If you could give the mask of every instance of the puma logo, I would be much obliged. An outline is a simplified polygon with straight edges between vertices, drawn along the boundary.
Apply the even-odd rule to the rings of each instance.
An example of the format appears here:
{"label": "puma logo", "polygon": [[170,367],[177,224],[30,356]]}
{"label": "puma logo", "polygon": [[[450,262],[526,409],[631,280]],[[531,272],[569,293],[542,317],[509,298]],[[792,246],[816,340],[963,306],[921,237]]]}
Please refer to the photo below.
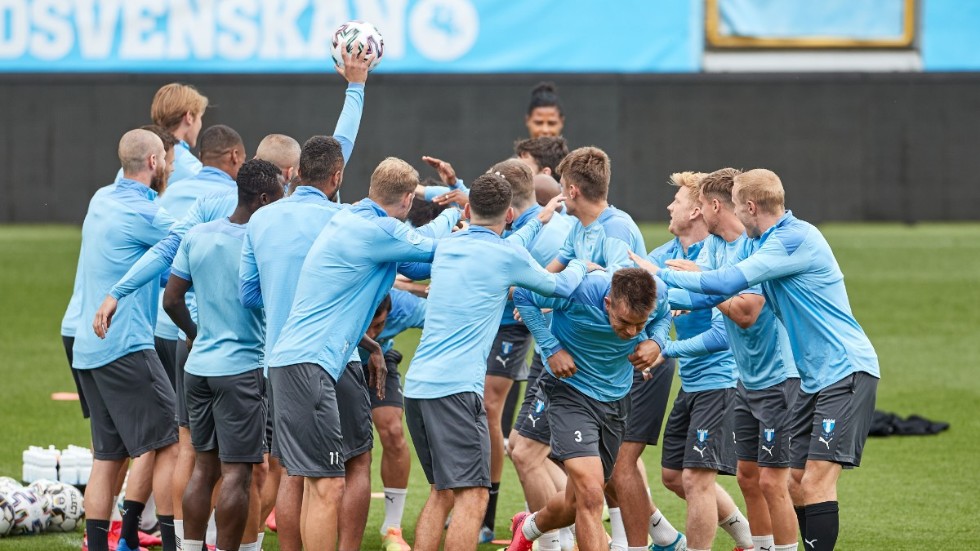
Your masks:
{"label": "puma logo", "polygon": [[817,541],[816,537],[812,540],[808,540],[804,539],[805,544],[811,548],[815,548],[815,544]]}
{"label": "puma logo", "polygon": [[833,439],[833,437],[832,437],[828,439],[824,439],[822,436],[818,438],[818,441],[825,444],[828,450],[829,450],[830,443]]}
{"label": "puma logo", "polygon": [[388,502],[394,503],[395,500],[394,497],[390,497],[386,495],[385,498]]}
{"label": "puma logo", "polygon": [[704,452],[706,451],[707,447],[699,448],[696,446],[692,446],[692,449],[700,454],[701,458],[704,459]]}
{"label": "puma logo", "polygon": [[510,360],[506,358],[506,360],[499,355],[498,354],[495,358],[506,370],[507,366],[507,362]]}
{"label": "puma logo", "polygon": [[767,452],[770,456],[771,457],[773,456],[773,452],[774,446],[772,446],[768,448],[764,446],[761,446],[763,450]]}
{"label": "puma logo", "polygon": [[740,522],[740,519],[736,518],[734,519],[728,523],[728,527],[735,526],[733,525]]}
{"label": "puma logo", "polygon": [[765,546],[767,547],[760,546],[759,549],[761,551],[773,551],[774,547],[770,546]]}
{"label": "puma logo", "polygon": [[532,428],[536,428],[536,423],[539,418],[535,418],[535,417],[529,414],[528,417],[532,424]]}

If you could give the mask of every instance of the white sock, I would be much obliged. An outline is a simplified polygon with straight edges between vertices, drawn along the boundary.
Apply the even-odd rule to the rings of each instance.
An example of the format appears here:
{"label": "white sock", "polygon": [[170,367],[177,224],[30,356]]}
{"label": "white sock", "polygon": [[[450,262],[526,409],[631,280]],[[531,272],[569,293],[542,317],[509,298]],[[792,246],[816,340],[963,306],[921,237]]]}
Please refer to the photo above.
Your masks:
{"label": "white sock", "polygon": [[197,540],[184,540],[183,543],[184,547],[183,548],[184,551],[203,551],[204,542]]}
{"label": "white sock", "polygon": [[673,544],[676,540],[679,533],[664,516],[658,508],[650,517],[648,528],[648,532],[655,545],[662,546],[667,546]]}
{"label": "white sock", "polygon": [[798,543],[791,543],[793,544],[777,545],[775,547],[775,551],[798,551]]}
{"label": "white sock", "polygon": [[775,551],[774,535],[766,535],[764,536],[752,536],[752,540],[755,551]]}
{"label": "white sock", "polygon": [[533,513],[525,519],[522,527],[522,531],[525,538],[530,541],[533,541],[542,536],[542,532],[536,526],[535,518],[537,513]]}
{"label": "white sock", "polygon": [[155,500],[153,494],[151,494],[145,504],[144,510],[142,514],[140,525],[140,530],[145,532],[154,526],[157,522]]}
{"label": "white sock", "polygon": [[625,550],[628,546],[625,528],[622,518],[621,508],[617,507],[612,507],[608,509],[612,534],[612,538],[609,544],[610,549]]}
{"label": "white sock", "polygon": [[561,547],[559,535],[559,530],[553,530],[548,532],[543,533],[537,541],[537,545],[538,551],[560,551]]}
{"label": "white sock", "polygon": [[238,551],[258,551],[257,542],[253,542],[249,543],[244,543],[240,544]]}
{"label": "white sock", "polygon": [[737,508],[730,516],[720,522],[719,526],[729,534],[735,542],[736,547],[744,549],[751,549],[753,546],[751,534],[748,521]]}
{"label": "white sock", "polygon": [[641,547],[630,547],[629,546],[628,551],[644,551],[648,549],[648,548],[644,546],[639,546]]}
{"label": "white sock", "polygon": [[184,534],[184,529],[183,520],[174,519],[174,526],[176,546],[177,551],[185,551],[183,546]]}
{"label": "white sock", "polygon": [[384,504],[385,516],[384,520],[381,526],[381,536],[386,535],[388,528],[391,527],[400,528],[400,524],[403,515],[407,493],[407,489],[391,488],[384,488],[384,494],[385,500]]}
{"label": "white sock", "polygon": [[215,514],[213,509],[207,525],[205,540],[206,543],[211,546],[216,546],[217,527],[216,526]]}
{"label": "white sock", "polygon": [[562,551],[574,551],[575,547],[575,538],[574,533],[571,527],[565,527],[560,529],[559,530],[559,540]]}
{"label": "white sock", "polygon": [[264,531],[257,533],[256,548],[257,551],[261,551],[265,533]]}
{"label": "white sock", "polygon": [[704,550],[700,550],[689,547],[688,546],[687,551],[711,551],[710,549]]}

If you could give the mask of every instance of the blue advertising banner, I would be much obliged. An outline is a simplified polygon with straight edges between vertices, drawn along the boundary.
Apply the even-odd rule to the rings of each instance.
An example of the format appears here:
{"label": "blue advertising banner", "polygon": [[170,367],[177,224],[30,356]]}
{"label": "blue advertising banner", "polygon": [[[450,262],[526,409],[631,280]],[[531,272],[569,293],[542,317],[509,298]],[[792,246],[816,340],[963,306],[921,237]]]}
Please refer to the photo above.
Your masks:
{"label": "blue advertising banner", "polygon": [[541,72],[698,72],[703,38],[701,0],[547,0],[525,1],[477,0],[0,0],[0,72],[63,72],[286,73],[321,72],[329,68],[331,35],[342,22],[355,19],[373,22],[384,36],[385,56],[377,71],[406,73]]}

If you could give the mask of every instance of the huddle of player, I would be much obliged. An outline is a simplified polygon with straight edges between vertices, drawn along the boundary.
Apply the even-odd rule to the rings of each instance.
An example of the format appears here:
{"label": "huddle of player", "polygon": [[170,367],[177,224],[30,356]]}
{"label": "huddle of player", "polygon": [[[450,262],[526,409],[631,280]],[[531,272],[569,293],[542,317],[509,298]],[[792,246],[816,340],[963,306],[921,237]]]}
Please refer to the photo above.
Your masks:
{"label": "huddle of player", "polygon": [[[110,547],[110,514],[131,457],[121,524],[112,543],[118,550],[137,549],[140,517],[152,491],[165,549],[202,550],[213,513],[217,550],[260,550],[265,520],[275,506],[280,549],[360,549],[369,509],[372,423],[381,438],[385,509],[381,546],[388,551],[410,550],[400,533],[411,460],[402,426],[403,413],[431,491],[415,525],[415,550],[437,550],[445,534],[445,549],[471,549],[491,539],[505,450],[519,474],[528,510],[513,517],[511,549],[624,549],[709,550],[719,525],[734,538],[738,549],[795,550],[800,532],[810,550],[834,549],[838,531],[836,481],[841,469],[858,465],[874,405],[878,371],[875,352],[851,313],[840,270],[820,231],[784,210],[782,183],[767,169],[674,174],[669,228],[676,238],[649,253],[631,216],[607,203],[611,160],[595,146],[569,151],[560,135],[564,117],[553,87],[536,89],[526,119],[532,138],[516,143],[515,154],[464,185],[449,163],[425,156],[445,185],[422,186],[416,169],[398,158],[384,159],[372,174],[368,197],[349,205],[339,202],[339,188],[358,133],[369,58],[347,56],[341,73],[349,84],[334,136],[313,136],[302,145],[279,133],[267,136],[249,161],[239,134],[223,124],[199,132],[207,100],[189,85],[165,85],[153,100],[153,126],[126,132],[119,144],[121,176],[93,196],[85,219],[74,293],[62,327],[67,350],[91,426],[95,463],[85,497],[87,549],[105,551]],[[640,455],[660,437],[675,367],[683,384],[663,429],[663,486],[687,501],[685,533],[676,530],[651,502]],[[409,327],[422,327],[422,338],[403,380],[393,337]],[[716,482],[717,473],[738,475],[749,519]],[[513,381],[528,380],[513,432],[506,409]],[[603,503],[609,503],[612,542],[601,525]]]}

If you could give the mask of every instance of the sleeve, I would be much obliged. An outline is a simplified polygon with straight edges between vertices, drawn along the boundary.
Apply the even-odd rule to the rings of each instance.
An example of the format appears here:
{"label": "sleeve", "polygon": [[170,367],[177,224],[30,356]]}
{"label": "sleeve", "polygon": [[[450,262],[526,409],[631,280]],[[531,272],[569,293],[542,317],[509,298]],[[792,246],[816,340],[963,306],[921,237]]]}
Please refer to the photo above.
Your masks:
{"label": "sleeve", "polygon": [[[172,252],[165,254],[159,247],[160,243],[147,251],[143,255],[109,291],[109,295],[118,300],[131,294],[156,278],[161,277],[166,273],[177,251],[180,241],[180,237],[175,237],[175,245],[167,248]],[[170,234],[164,241],[168,240],[175,234]]]}
{"label": "sleeve", "polygon": [[418,233],[426,237],[437,239],[443,238],[449,236],[461,217],[460,210],[453,208],[445,210],[429,223],[416,229]]}
{"label": "sleeve", "polygon": [[171,269],[171,275],[182,279],[189,282],[193,282],[191,272],[189,257],[189,249],[192,239],[184,239],[181,244],[175,256],[173,262]]}
{"label": "sleeve", "polygon": [[658,306],[653,311],[645,328],[645,333],[647,340],[652,340],[657,343],[662,351],[663,351],[668,341],[671,322],[672,318],[669,306],[664,302],[658,300]]}
{"label": "sleeve", "polygon": [[390,218],[381,218],[379,222],[379,230],[387,232],[389,238],[377,241],[371,244],[371,248],[369,252],[370,258],[376,262],[432,262],[436,246],[436,240],[424,236],[414,229],[405,224]]}
{"label": "sleeve", "polygon": [[669,341],[662,350],[665,357],[687,357],[702,356],[728,349],[729,343],[722,315],[715,309],[712,313],[711,327],[705,332],[690,338],[678,341]]}
{"label": "sleeve", "polygon": [[541,349],[546,358],[564,349],[552,333],[546,316],[541,312],[541,308],[562,309],[567,307],[569,300],[559,298],[547,298],[526,289],[516,289],[513,297],[515,305],[521,316],[525,325],[530,331],[534,337],[535,341]]}
{"label": "sleeve", "polygon": [[364,83],[349,83],[346,91],[344,104],[332,136],[341,144],[345,166],[347,164],[353,151],[363,111],[364,97]]}
{"label": "sleeve", "polygon": [[624,267],[631,267],[635,266],[634,262],[629,258],[630,247],[627,242],[615,237],[606,237],[603,242],[603,249],[606,269],[611,272]]}
{"label": "sleeve", "polygon": [[571,260],[575,258],[574,243],[574,237],[575,229],[573,228],[568,234],[562,246],[561,246],[555,259],[559,261],[562,264],[567,266]]}
{"label": "sleeve", "polygon": [[515,248],[515,254],[511,271],[514,285],[526,288],[542,295],[549,296],[569,297],[581,283],[587,273],[587,267],[585,263],[579,260],[571,261],[567,268],[558,274],[553,274],[541,267],[525,249]]}
{"label": "sleeve", "polygon": [[398,273],[414,281],[419,281],[431,278],[431,262],[408,262],[398,264]]}
{"label": "sleeve", "polygon": [[533,218],[519,230],[513,233],[506,238],[507,241],[519,244],[522,248],[527,249],[539,232],[543,227],[542,223],[537,218]]}
{"label": "sleeve", "polygon": [[760,249],[744,260],[730,267],[707,272],[683,272],[666,269],[657,274],[669,285],[700,293],[731,296],[759,283],[800,273],[809,266],[810,261],[804,247],[798,247],[792,255],[787,254],[781,243],[776,239],[770,238]]}
{"label": "sleeve", "polygon": [[166,237],[177,222],[166,209],[158,207],[151,220],[148,224],[140,224],[134,225],[136,229],[134,233],[134,238],[140,243],[149,247],[153,246]]}
{"label": "sleeve", "polygon": [[239,275],[239,297],[241,304],[247,308],[258,308],[263,306],[263,298],[261,292],[260,277],[254,252],[254,248],[251,242],[251,232],[246,231],[243,243]]}
{"label": "sleeve", "polygon": [[677,288],[671,288],[668,292],[668,298],[671,309],[680,310],[700,310],[714,307],[728,299],[726,295],[708,295],[689,291]]}

